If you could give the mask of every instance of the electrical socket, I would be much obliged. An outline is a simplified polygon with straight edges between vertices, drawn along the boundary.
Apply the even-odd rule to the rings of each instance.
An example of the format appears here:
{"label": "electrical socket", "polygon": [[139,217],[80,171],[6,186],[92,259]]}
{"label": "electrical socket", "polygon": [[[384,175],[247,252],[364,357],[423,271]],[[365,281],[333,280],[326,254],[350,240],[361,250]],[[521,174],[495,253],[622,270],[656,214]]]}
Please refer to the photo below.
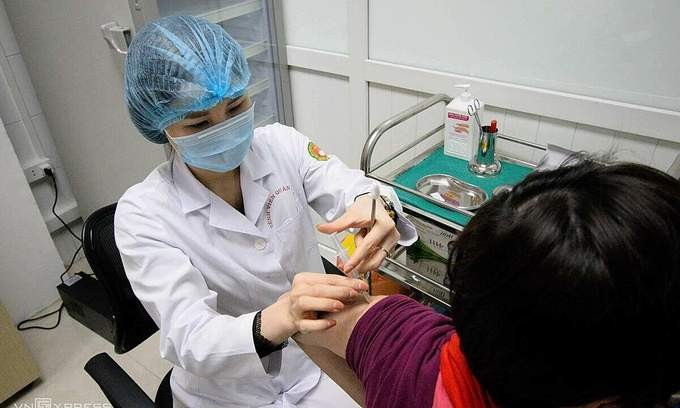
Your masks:
{"label": "electrical socket", "polygon": [[25,176],[29,184],[38,181],[48,176],[45,172],[46,169],[53,169],[50,163],[46,161],[43,162],[39,163],[32,166],[24,169]]}

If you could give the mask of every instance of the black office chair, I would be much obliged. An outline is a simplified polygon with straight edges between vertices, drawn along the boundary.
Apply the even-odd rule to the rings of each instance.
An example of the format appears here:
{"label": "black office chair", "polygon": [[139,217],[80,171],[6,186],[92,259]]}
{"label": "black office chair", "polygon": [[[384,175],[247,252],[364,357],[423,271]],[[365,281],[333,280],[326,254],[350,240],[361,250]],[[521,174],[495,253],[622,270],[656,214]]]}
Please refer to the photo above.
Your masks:
{"label": "black office chair", "polygon": [[[84,225],[83,244],[85,255],[95,275],[106,291],[113,314],[114,342],[114,352],[121,354],[130,351],[158,330],[156,325],[134,294],[125,273],[114,236],[114,216],[117,204],[111,204],[96,211],[88,217]],[[155,401],[151,400],[146,394],[122,368],[106,353],[101,353],[91,358],[85,365],[85,370],[97,383],[114,408],[172,407],[172,395],[169,381],[172,370],[167,373],[156,392]],[[322,258],[326,273],[344,275],[332,263]]]}
{"label": "black office chair", "polygon": [[[117,204],[112,204],[96,211],[87,218],[84,226],[83,241],[84,253],[94,273],[106,292],[113,313],[114,349],[116,353],[121,354],[130,351],[158,330],[156,325],[134,294],[125,273],[114,236],[114,216]],[[163,379],[156,393],[155,401],[151,400],[146,394],[122,368],[106,353],[100,353],[89,360],[84,367],[86,372],[95,380],[114,408],[172,407],[172,395],[169,381],[172,369]]]}

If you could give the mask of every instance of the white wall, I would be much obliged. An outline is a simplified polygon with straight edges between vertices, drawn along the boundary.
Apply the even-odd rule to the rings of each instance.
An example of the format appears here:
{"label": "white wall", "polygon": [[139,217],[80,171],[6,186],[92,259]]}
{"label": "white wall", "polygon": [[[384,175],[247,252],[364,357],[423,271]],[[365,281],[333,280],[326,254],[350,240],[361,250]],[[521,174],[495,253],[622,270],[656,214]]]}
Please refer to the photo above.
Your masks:
{"label": "white wall", "polygon": [[348,138],[350,118],[348,107],[349,103],[349,88],[347,78],[333,75],[323,74],[318,72],[292,68],[290,72],[291,87],[297,91],[292,93],[293,103],[293,112],[296,128],[305,134],[313,140],[323,140],[323,144],[319,145],[326,151],[331,152],[339,157],[349,165],[355,167],[359,166],[359,157],[354,154],[361,146],[361,141],[355,138]]}
{"label": "white wall", "polygon": [[58,1],[28,0],[5,0],[6,8],[38,97],[41,103],[58,152],[80,208],[80,213],[85,217],[98,208],[116,201],[128,187],[144,178],[164,157],[162,149],[142,138],[130,123],[123,101],[122,75],[115,62],[114,55],[101,35],[99,25],[114,20],[126,25],[132,25],[128,2],[124,0],[62,0]]}
{"label": "white wall", "polygon": [[[56,151],[49,128],[34,89],[21,53],[5,10],[4,4],[0,1],[0,115],[19,160],[23,168],[47,161],[54,171],[59,191],[59,198],[55,212],[68,223],[73,223],[72,227],[74,231],[79,231],[82,224],[78,207],[59,156]],[[56,246],[64,263],[69,262],[78,245],[77,241],[64,229],[51,211],[54,195],[54,190],[49,178],[30,184],[30,186],[43,218],[52,234]]]}
{"label": "white wall", "polygon": [[[663,111],[658,121],[641,124],[632,119],[656,110],[651,108],[625,105],[614,101],[590,98],[473,77],[463,77],[434,69],[421,69],[423,62],[398,60],[396,64],[373,60],[374,55],[398,55],[404,41],[398,41],[400,29],[410,33],[420,31],[419,52],[432,54],[452,52],[441,47],[441,41],[426,41],[429,34],[436,35],[439,29],[430,25],[443,11],[434,5],[443,3],[435,1],[419,2],[414,14],[407,17],[406,9],[413,9],[413,2],[397,2],[358,0],[350,2],[338,2],[332,8],[322,2],[313,8],[305,0],[288,0],[283,3],[286,28],[288,62],[293,68],[292,90],[296,126],[323,145],[337,145],[337,132],[344,133],[343,146],[338,155],[352,164],[357,162],[369,130],[386,118],[416,103],[427,95],[440,92],[455,95],[454,83],[462,81],[480,84],[477,94],[488,103],[486,117],[498,119],[502,132],[525,140],[557,144],[571,149],[603,154],[615,149],[620,159],[637,161],[666,171],[680,150],[680,134],[659,131],[673,126],[680,112]],[[443,115],[442,107],[436,107],[392,131],[376,154],[376,159],[433,127]],[[535,163],[540,157],[532,149],[500,142],[498,147],[501,152]],[[323,94],[320,105],[313,105],[305,99],[313,94]],[[330,85],[338,77],[346,78],[347,86],[341,89]],[[632,134],[620,129],[633,127],[633,121],[642,134]],[[335,118],[350,117],[349,123],[338,122]],[[592,124],[611,124],[611,128]],[[396,33],[390,42],[390,32]],[[349,100],[344,96],[349,88]],[[448,70],[457,72],[455,65]],[[324,130],[332,128],[336,129],[329,133]]]}
{"label": "white wall", "polygon": [[[293,114],[296,128],[318,144],[325,151],[337,156],[350,166],[359,167],[359,157],[355,153],[360,147],[361,141],[355,138],[348,138],[349,132],[350,114],[347,108],[349,104],[349,87],[347,78],[333,75],[323,74],[318,72],[292,68],[289,73],[292,91]],[[333,246],[333,242],[324,234],[318,233],[317,237],[320,242],[328,246]],[[325,221],[314,212],[310,211],[315,225]]]}
{"label": "white wall", "polygon": [[[62,229],[54,231],[52,243],[46,226],[59,225],[50,212],[54,193],[50,181],[44,180],[28,185],[20,169],[47,158],[55,170],[60,196],[56,212],[72,224],[73,231],[79,232],[82,226],[81,215],[85,217],[98,208],[116,201],[127,188],[140,180],[164,158],[162,149],[145,141],[130,124],[122,98],[122,75],[114,57],[100,33],[98,25],[114,19],[126,25],[131,21],[127,1],[79,0],[48,2],[37,0],[7,0],[0,4],[0,114],[6,124],[9,137],[3,136],[10,148],[3,150],[2,165],[9,163],[9,155],[18,164],[20,178],[7,180],[3,167],[1,207],[3,211],[0,296],[16,320],[21,319],[51,303],[58,297],[55,288],[64,263],[69,261],[78,243]],[[64,260],[51,259],[56,254],[55,245]]]}
{"label": "white wall", "polygon": [[482,2],[455,0],[421,0],[415,3],[411,0],[370,0],[369,5],[370,59],[541,88],[676,111],[680,111],[680,56],[677,51],[680,27],[676,22],[680,14],[680,4],[675,0],[656,0],[649,2],[630,0],[603,1],[575,0],[564,2],[487,0]]}
{"label": "white wall", "polygon": [[57,251],[47,229],[31,191],[27,183],[19,161],[3,125],[0,126],[0,192],[0,236],[0,299],[16,323],[42,308],[57,298],[56,286],[63,268]]}

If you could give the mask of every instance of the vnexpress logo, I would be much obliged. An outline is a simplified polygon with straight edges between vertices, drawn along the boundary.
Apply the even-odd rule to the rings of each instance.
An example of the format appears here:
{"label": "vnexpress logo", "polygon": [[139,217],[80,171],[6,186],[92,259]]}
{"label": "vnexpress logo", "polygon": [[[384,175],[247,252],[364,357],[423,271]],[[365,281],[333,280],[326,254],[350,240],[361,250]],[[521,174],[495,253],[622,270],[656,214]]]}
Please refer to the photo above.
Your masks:
{"label": "vnexpress logo", "polygon": [[34,401],[34,408],[52,408],[52,399],[50,398],[36,398]]}
{"label": "vnexpress logo", "polygon": [[108,403],[76,402],[55,402],[50,398],[35,398],[33,403],[14,403],[14,408],[112,408],[112,405]]}

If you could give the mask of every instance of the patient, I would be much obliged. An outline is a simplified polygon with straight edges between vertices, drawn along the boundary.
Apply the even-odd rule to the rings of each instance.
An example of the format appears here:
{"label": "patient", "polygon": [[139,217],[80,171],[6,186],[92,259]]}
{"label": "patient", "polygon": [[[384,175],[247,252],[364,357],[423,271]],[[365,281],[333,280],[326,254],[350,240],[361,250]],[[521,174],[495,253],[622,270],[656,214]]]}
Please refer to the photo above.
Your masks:
{"label": "patient", "polygon": [[358,377],[366,394],[353,397],[364,400],[367,407],[644,407],[665,406],[673,392],[680,390],[680,182],[661,172],[636,164],[601,165],[587,159],[550,171],[534,173],[510,192],[501,193],[481,208],[458,238],[449,265],[452,311],[449,319],[403,295],[373,298],[370,304],[355,304],[331,316],[338,324],[327,331],[296,336],[321,366],[342,378],[342,370],[315,351],[319,345],[344,358],[357,377],[335,379],[349,389]]}

